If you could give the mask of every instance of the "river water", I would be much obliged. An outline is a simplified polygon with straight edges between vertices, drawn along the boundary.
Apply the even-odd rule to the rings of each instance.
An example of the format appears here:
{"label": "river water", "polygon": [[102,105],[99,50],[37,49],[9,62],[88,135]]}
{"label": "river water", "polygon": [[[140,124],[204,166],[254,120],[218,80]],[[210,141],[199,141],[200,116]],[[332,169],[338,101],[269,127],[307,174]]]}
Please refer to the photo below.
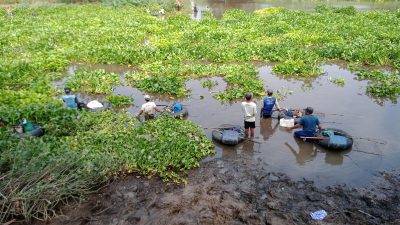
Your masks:
{"label": "river water", "polygon": [[[260,78],[264,80],[266,88],[291,90],[295,93],[287,97],[280,105],[289,108],[302,108],[308,106],[313,106],[325,127],[331,127],[340,128],[350,133],[354,138],[353,149],[341,152],[333,152],[312,144],[294,140],[291,133],[280,127],[277,120],[271,119],[260,119],[257,124],[254,142],[246,142],[234,148],[224,146],[216,144],[217,154],[210,159],[225,157],[245,157],[251,160],[260,160],[272,170],[284,172],[294,179],[300,179],[304,178],[313,180],[317,186],[323,186],[341,183],[358,186],[367,184],[372,176],[379,171],[395,168],[399,165],[400,149],[400,129],[397,125],[400,106],[394,102],[381,99],[375,99],[365,94],[366,82],[354,80],[354,74],[338,65],[326,65],[322,68],[326,71],[325,75],[314,80],[304,81],[286,80],[273,75],[271,66],[259,67]],[[187,7],[197,6],[198,11],[191,14],[192,19],[201,19],[204,11],[209,11],[217,18],[221,18],[224,12],[229,9],[241,9],[248,12],[269,7],[283,7],[293,10],[311,11],[317,6],[323,4],[335,7],[344,7],[353,6],[359,11],[382,10],[394,11],[400,8],[400,1],[331,0],[327,1],[297,0],[199,0],[188,3]],[[190,111],[189,119],[205,127],[214,127],[218,124],[228,123],[235,124],[242,124],[240,103],[222,104],[215,100],[206,89],[202,87],[200,81],[193,80],[186,83],[192,90],[192,97],[185,101]],[[330,82],[328,78],[345,78],[345,84],[343,88]],[[221,84],[210,91],[219,91],[224,89],[226,85],[221,78],[214,78]],[[204,100],[199,100],[198,96],[204,96]],[[209,136],[211,131],[207,130]]]}
{"label": "river water", "polygon": [[384,1],[362,0],[293,0],[195,0],[190,2],[188,1],[186,7],[193,7],[195,4],[198,9],[198,12],[192,14],[192,18],[196,18],[198,19],[202,17],[202,11],[211,11],[216,18],[221,18],[224,12],[228,9],[241,9],[249,12],[263,8],[274,7],[284,7],[293,10],[312,11],[317,6],[323,4],[335,7],[343,7],[354,6],[358,11],[381,10],[388,10],[392,11],[398,9],[400,6],[400,1]]}
{"label": "river water", "polygon": [[[322,66],[326,74],[311,80],[303,81],[278,77],[272,73],[272,66],[259,66],[259,78],[263,80],[265,89],[269,88],[289,94],[280,102],[281,106],[288,108],[304,108],[308,106],[314,107],[315,113],[320,119],[324,128],[332,127],[344,130],[354,136],[354,144],[352,149],[339,152],[328,150],[313,144],[293,139],[293,133],[279,126],[278,119],[257,119],[254,139],[232,147],[215,143],[216,154],[203,160],[206,161],[229,157],[246,159],[249,163],[257,160],[264,164],[266,168],[272,171],[286,173],[295,180],[304,178],[315,181],[316,186],[323,186],[344,183],[354,186],[366,185],[374,175],[383,170],[389,170],[398,167],[400,155],[400,129],[397,118],[400,112],[400,105],[392,100],[379,99],[373,98],[365,94],[367,82],[356,80],[354,74],[338,65],[334,64]],[[190,97],[180,100],[189,111],[188,119],[203,127],[210,140],[212,129],[222,124],[243,124],[243,117],[239,101],[222,104],[213,97],[214,93],[226,89],[226,83],[221,77],[214,77],[210,79],[217,81],[218,85],[210,89],[201,87],[201,80],[190,80],[185,83],[190,92]],[[126,109],[133,115],[140,110],[140,106],[144,103],[143,92],[133,87],[123,85],[115,87],[114,93],[134,97],[134,105]],[[107,71],[121,74],[121,78],[132,69],[126,66],[108,65],[96,65],[92,66],[74,65],[69,68],[68,73],[73,76],[75,70],[81,67],[88,69],[96,69],[101,68]],[[176,100],[169,96],[152,95],[157,104],[170,104]],[[95,96],[78,94],[79,98],[87,102],[94,99],[104,101],[104,96],[99,95]],[[343,87],[330,82],[330,78],[342,78],[346,81]],[[66,79],[55,84],[61,89]],[[260,98],[257,105],[261,106]]]}
{"label": "river water", "polygon": [[[270,88],[285,93],[289,93],[281,102],[281,106],[288,108],[304,108],[308,106],[314,107],[316,113],[325,128],[331,127],[343,129],[354,137],[354,144],[352,149],[339,152],[328,150],[313,144],[294,139],[292,133],[281,127],[276,119],[257,119],[254,139],[233,147],[225,146],[215,143],[216,154],[203,160],[207,161],[229,157],[233,159],[241,158],[248,162],[259,161],[272,171],[285,173],[294,179],[306,179],[313,180],[317,186],[324,186],[344,183],[351,186],[360,186],[368,184],[371,178],[380,171],[398,168],[400,155],[400,127],[397,122],[400,108],[396,101],[374,98],[365,94],[367,82],[355,80],[355,75],[346,69],[341,67],[340,63],[322,66],[326,74],[312,80],[303,81],[281,78],[273,74],[271,66],[259,66],[259,76],[264,82],[265,89]],[[201,80],[190,80],[185,84],[190,91],[190,97],[180,100],[189,110],[188,119],[202,126],[210,139],[212,130],[207,128],[217,127],[222,124],[243,124],[240,101],[223,104],[213,98],[213,94],[226,88],[226,82],[221,77],[214,77],[210,79],[217,81],[218,85],[210,89],[201,87]],[[203,11],[211,11],[216,18],[220,18],[227,9],[237,8],[249,11],[270,7],[284,7],[295,10],[312,11],[317,5],[324,4],[336,7],[354,6],[358,10],[362,11],[373,10],[397,10],[400,6],[400,1],[377,1],[351,0],[347,1],[277,0],[207,0],[186,2],[188,8],[196,5],[198,12],[191,15],[195,19],[200,19]],[[134,97],[134,105],[126,109],[132,114],[136,113],[144,102],[142,91],[132,87],[123,85],[115,87],[114,94],[120,94]],[[75,70],[82,66],[88,69],[96,69],[101,68],[111,72],[119,73],[122,80],[125,74],[133,68],[115,65],[96,65],[92,66],[74,65],[68,69],[68,74],[73,75]],[[153,95],[154,100],[159,104],[170,104],[175,100],[168,96]],[[104,101],[104,96],[77,94],[81,99],[87,101],[95,99]],[[339,86],[329,81],[330,78],[342,78],[346,81],[344,86]],[[61,88],[67,78],[54,84]],[[261,107],[261,98],[257,104]]]}

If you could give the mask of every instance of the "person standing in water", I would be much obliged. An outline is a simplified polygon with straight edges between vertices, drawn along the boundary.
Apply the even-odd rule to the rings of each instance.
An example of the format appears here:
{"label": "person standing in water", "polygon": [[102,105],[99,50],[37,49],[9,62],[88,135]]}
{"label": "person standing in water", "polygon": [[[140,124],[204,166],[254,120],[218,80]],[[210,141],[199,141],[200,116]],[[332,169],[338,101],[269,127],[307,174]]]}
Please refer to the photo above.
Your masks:
{"label": "person standing in water", "polygon": [[267,98],[266,96],[263,100],[262,116],[262,117],[267,118],[271,117],[273,111],[274,105],[280,112],[281,110],[281,109],[279,105],[278,101],[275,97],[271,96],[273,95],[273,91],[272,89],[268,89],[267,92]]}
{"label": "person standing in water", "polygon": [[248,137],[249,133],[249,129],[251,137],[254,137],[255,121],[255,120],[257,113],[257,105],[252,101],[253,97],[253,94],[251,93],[247,93],[245,96],[245,101],[241,103],[243,114],[244,112],[244,122],[245,132],[245,136]]}
{"label": "person standing in water", "polygon": [[140,117],[140,115],[144,114],[145,121],[146,120],[147,120],[155,118],[155,114],[156,112],[160,112],[163,110],[158,109],[156,104],[152,101],[149,100],[151,99],[149,95],[145,95],[144,98],[146,102],[141,106],[141,110],[136,114],[136,117]]}
{"label": "person standing in water", "polygon": [[12,6],[8,6],[7,9],[7,15],[11,17],[12,17],[14,13],[14,8],[13,10]]}
{"label": "person standing in water", "polygon": [[182,7],[182,3],[181,0],[176,0],[175,6],[176,10],[176,11],[180,11]]}

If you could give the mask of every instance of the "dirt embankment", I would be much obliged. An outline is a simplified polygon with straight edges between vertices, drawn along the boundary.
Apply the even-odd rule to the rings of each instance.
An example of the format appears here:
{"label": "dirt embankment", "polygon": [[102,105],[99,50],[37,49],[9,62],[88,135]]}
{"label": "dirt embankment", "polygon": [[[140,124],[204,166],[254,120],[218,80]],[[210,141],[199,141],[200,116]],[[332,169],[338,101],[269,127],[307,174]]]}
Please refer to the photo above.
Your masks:
{"label": "dirt embankment", "polygon": [[[383,173],[368,188],[360,189],[353,189],[343,186],[339,186],[322,189],[317,188],[310,181],[293,181],[283,174],[269,172],[258,165],[252,165],[244,163],[239,160],[234,161],[220,160],[203,164],[202,168],[190,171],[188,178],[188,184],[184,187],[171,184],[166,184],[156,178],[149,179],[132,176],[121,178],[100,192],[89,197],[87,201],[81,204],[64,208],[65,215],[52,220],[49,224],[56,225],[60,224],[79,225],[89,224],[96,225],[156,224],[228,224],[232,225],[239,224],[385,224],[400,224],[400,172]],[[311,219],[309,213],[323,208],[329,215],[322,221],[318,222]]]}

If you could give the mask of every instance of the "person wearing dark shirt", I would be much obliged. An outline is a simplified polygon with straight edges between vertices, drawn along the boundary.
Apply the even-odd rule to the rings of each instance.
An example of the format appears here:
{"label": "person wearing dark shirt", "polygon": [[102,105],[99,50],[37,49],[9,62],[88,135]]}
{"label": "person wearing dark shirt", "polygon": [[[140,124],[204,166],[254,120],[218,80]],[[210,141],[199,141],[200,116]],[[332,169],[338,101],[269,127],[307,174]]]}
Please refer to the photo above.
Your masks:
{"label": "person wearing dark shirt", "polygon": [[292,127],[288,128],[289,131],[302,127],[302,130],[296,131],[295,130],[294,136],[299,138],[304,137],[312,137],[316,136],[316,132],[317,126],[320,130],[321,128],[320,123],[318,118],[316,116],[312,115],[313,111],[313,107],[307,107],[305,110],[305,115],[301,117],[297,124]]}
{"label": "person wearing dark shirt", "polygon": [[281,110],[281,109],[279,105],[278,101],[275,97],[271,96],[273,95],[273,90],[269,89],[267,91],[267,98],[266,96],[263,100],[263,107],[261,113],[262,113],[262,117],[266,118],[271,117],[271,116],[273,112],[273,108],[276,107],[280,112]]}

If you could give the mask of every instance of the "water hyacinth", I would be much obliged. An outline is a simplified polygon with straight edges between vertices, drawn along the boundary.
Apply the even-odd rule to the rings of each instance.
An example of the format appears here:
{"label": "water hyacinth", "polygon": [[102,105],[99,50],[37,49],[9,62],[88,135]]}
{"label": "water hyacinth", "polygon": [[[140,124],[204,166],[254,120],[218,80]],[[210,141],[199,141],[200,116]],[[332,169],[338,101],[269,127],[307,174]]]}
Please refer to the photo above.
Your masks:
{"label": "water hyacinth", "polygon": [[[274,63],[273,72],[282,76],[300,79],[318,76],[324,72],[318,66],[329,60],[342,60],[349,63],[400,68],[400,12],[375,11],[359,12],[350,7],[345,8],[319,7],[311,12],[301,12],[278,8],[269,8],[250,13],[239,10],[226,11],[220,20],[215,18],[208,12],[203,20],[192,20],[187,16],[169,10],[163,20],[150,14],[159,10],[161,6],[131,7],[108,7],[96,5],[73,5],[35,7],[36,17],[32,19],[32,8],[19,7],[13,17],[0,14],[0,115],[7,123],[7,128],[0,128],[0,192],[7,197],[0,201],[0,219],[2,223],[12,216],[23,217],[28,221],[35,217],[46,219],[54,215],[54,210],[58,204],[68,199],[80,198],[112,177],[122,172],[136,172],[148,175],[157,175],[166,180],[185,183],[184,172],[191,168],[198,167],[201,158],[214,152],[212,145],[200,128],[189,121],[162,118],[148,122],[145,127],[124,111],[116,112],[112,111],[89,113],[66,109],[58,97],[59,92],[51,83],[66,75],[65,70],[73,63],[130,65],[134,71],[126,75],[126,83],[145,91],[186,97],[189,93],[184,84],[189,79],[220,76],[227,82],[227,89],[216,94],[215,98],[221,101],[230,101],[241,99],[248,91],[257,96],[265,96],[264,83],[259,78],[254,62]],[[130,104],[125,96],[111,96],[115,86],[123,84],[119,75],[101,70],[78,70],[76,74],[67,78],[67,85],[80,92],[104,94],[115,105]],[[372,95],[398,97],[400,93],[399,73],[357,69],[359,78],[371,81],[366,90]],[[40,138],[16,139],[8,130],[13,124],[17,124],[23,117],[44,127],[46,135]]]}

